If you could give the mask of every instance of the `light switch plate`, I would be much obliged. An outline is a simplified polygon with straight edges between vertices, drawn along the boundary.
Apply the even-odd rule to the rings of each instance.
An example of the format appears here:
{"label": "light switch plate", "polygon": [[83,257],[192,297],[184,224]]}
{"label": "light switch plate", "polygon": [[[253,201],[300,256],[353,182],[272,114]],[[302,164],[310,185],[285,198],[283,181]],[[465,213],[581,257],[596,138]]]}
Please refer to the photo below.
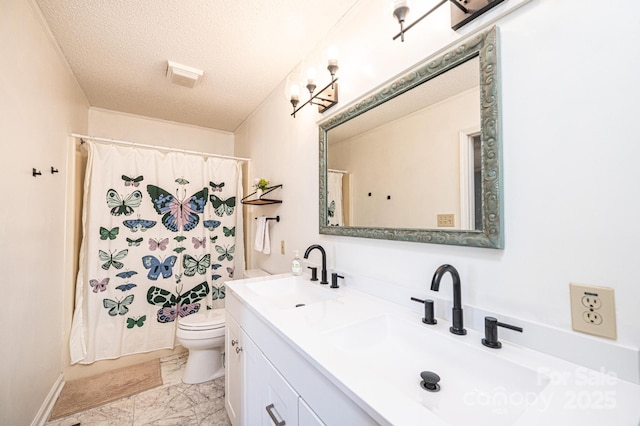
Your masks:
{"label": "light switch plate", "polygon": [[570,291],[572,326],[573,330],[612,339],[617,339],[615,311],[615,301],[613,288],[573,283],[570,283]]}

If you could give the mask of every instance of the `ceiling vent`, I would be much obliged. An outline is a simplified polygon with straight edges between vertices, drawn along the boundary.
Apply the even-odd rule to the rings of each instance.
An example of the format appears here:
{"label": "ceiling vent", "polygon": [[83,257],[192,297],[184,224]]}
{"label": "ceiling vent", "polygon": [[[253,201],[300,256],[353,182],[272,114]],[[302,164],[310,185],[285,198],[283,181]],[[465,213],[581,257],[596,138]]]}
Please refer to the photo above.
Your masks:
{"label": "ceiling vent", "polygon": [[168,60],[167,63],[167,67],[166,76],[172,83],[189,88],[194,88],[203,77],[204,71]]}

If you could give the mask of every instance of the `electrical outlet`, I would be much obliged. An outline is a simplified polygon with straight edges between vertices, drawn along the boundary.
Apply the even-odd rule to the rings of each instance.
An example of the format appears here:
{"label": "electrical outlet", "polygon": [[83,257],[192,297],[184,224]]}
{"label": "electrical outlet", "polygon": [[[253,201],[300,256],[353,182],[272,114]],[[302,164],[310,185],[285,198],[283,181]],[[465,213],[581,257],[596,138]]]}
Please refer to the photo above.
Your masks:
{"label": "electrical outlet", "polygon": [[608,338],[617,339],[615,311],[614,289],[613,288],[570,283],[570,291],[572,326],[573,330]]}
{"label": "electrical outlet", "polygon": [[454,227],[454,214],[438,214],[437,217],[437,226],[440,227]]}
{"label": "electrical outlet", "polygon": [[285,255],[285,241],[283,240],[281,240],[281,254],[284,255]]}

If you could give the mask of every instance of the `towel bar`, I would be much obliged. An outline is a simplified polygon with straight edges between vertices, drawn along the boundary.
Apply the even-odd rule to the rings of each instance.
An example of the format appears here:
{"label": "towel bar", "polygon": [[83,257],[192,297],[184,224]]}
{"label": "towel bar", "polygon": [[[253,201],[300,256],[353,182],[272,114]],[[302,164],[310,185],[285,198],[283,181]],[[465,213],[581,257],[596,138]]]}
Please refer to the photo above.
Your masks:
{"label": "towel bar", "polygon": [[[272,220],[276,220],[274,221],[278,222],[280,221],[280,217],[279,215],[275,217],[267,217],[266,219],[267,221]],[[255,217],[257,218],[253,218],[257,220],[259,218]]]}

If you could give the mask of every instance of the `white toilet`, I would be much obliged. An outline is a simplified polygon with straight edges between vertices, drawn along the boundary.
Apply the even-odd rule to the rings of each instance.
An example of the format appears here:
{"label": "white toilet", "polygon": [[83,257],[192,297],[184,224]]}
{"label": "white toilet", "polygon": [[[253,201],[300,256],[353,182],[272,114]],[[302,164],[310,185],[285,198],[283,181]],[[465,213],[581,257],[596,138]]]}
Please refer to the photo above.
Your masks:
{"label": "white toilet", "polygon": [[253,269],[245,270],[244,273],[244,277],[247,278],[252,278],[266,276],[267,276],[271,275],[267,272],[261,269],[257,268],[258,269]]}
{"label": "white toilet", "polygon": [[224,375],[224,368],[222,359],[225,341],[225,309],[210,309],[193,314],[179,320],[176,335],[179,344],[189,350],[189,354],[182,381],[188,384],[196,384],[215,379]]}
{"label": "white toilet", "polygon": [[[225,312],[223,308],[200,311],[179,320],[176,335],[178,343],[188,350],[189,354],[182,381],[188,384],[196,384],[215,379],[224,375],[223,354],[225,342]],[[245,272],[245,278],[271,275],[269,273],[260,269],[252,269]]]}

